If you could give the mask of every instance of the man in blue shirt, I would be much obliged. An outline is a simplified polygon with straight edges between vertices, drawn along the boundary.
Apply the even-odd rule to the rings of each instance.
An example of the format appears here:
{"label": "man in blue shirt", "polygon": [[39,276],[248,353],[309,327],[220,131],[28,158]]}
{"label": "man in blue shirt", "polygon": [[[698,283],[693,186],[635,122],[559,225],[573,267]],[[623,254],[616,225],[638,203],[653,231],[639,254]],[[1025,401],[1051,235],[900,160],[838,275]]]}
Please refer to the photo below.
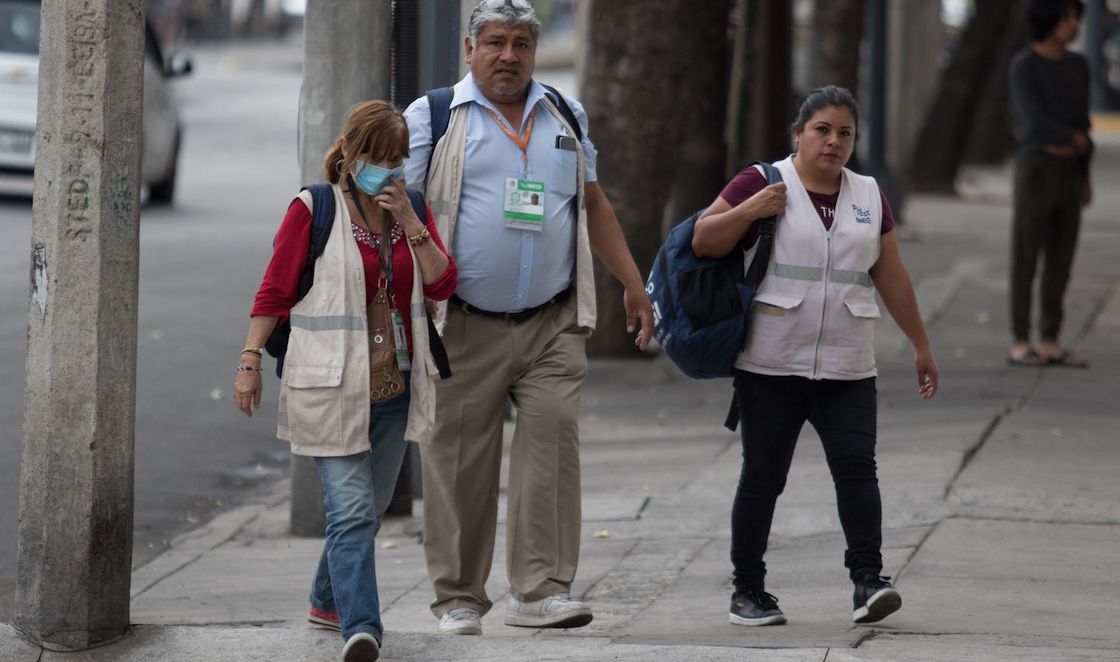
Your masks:
{"label": "man in blue shirt", "polygon": [[593,620],[590,608],[570,596],[581,542],[578,395],[587,370],[585,342],[596,320],[592,250],[625,288],[624,303],[630,332],[638,329],[635,343],[644,350],[652,329],[652,313],[642,277],[632,258],[611,205],[596,180],[596,151],[587,134],[587,118],[580,103],[566,99],[580,127],[581,139],[532,76],[540,23],[526,0],[483,0],[472,13],[465,48],[470,73],[455,86],[447,132],[432,148],[431,110],[424,96],[405,110],[410,132],[410,156],[404,165],[407,183],[424,191],[460,271],[457,292],[439,315],[454,377],[437,385],[436,427],[432,443],[423,448],[425,551],[435,596],[432,606],[441,633],[481,634],[480,618],[493,606],[484,589],[493,557],[502,451],[503,411],[511,399],[518,413],[512,444],[509,474],[506,556],[510,591],[504,623],[524,627],[579,627]]}

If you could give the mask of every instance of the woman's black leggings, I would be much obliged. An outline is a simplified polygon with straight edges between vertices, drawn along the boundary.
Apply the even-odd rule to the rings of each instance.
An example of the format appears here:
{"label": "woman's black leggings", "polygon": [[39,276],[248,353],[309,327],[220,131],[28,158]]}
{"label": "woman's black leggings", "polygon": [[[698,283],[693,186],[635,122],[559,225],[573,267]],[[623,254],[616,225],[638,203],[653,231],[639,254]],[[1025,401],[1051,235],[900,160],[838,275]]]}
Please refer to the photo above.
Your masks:
{"label": "woman's black leggings", "polygon": [[839,516],[846,540],[845,564],[852,576],[881,572],[881,504],[876,473],[876,378],[851,381],[810,379],[792,376],[768,376],[736,370],[734,381],[736,402],[740,412],[743,459],[741,473],[733,505],[731,558],[734,568],[734,584],[737,591],[764,589],[765,565],[763,560],[777,498],[782,493],[800,431],[806,420],[813,426],[821,439],[836,491]]}

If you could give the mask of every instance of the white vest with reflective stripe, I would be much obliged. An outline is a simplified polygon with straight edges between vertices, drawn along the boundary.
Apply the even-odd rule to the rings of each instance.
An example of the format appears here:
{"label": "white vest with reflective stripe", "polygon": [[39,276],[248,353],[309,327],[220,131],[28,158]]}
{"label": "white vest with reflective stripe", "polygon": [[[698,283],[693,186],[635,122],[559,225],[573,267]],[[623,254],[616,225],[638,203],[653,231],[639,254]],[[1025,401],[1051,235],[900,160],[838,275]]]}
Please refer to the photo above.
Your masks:
{"label": "white vest with reflective stripe", "polygon": [[[369,353],[366,316],[364,267],[340,186],[334,185],[335,217],[324,251],[317,261],[312,289],[290,310],[291,331],[279,396],[278,437],[290,441],[293,454],[315,456],[346,456],[369,450]],[[422,276],[413,252],[413,286],[409,307],[413,345],[411,390],[406,439],[419,442],[428,442],[434,425],[434,377],[439,373],[430,355]],[[313,203],[308,190],[299,195],[310,211]],[[409,242],[402,242],[412,252]]]}
{"label": "white vest with reflective stripe", "polygon": [[[815,379],[855,380],[877,375],[873,347],[873,327],[880,314],[869,272],[879,258],[882,215],[881,195],[875,179],[844,170],[831,230],[826,230],[792,163],[792,156],[776,164],[787,187],[787,207],[775,225],[775,240],[769,268],[752,305],[748,337],[734,367],[749,372],[772,375],[792,375]],[[748,266],[756,247],[745,255]]]}

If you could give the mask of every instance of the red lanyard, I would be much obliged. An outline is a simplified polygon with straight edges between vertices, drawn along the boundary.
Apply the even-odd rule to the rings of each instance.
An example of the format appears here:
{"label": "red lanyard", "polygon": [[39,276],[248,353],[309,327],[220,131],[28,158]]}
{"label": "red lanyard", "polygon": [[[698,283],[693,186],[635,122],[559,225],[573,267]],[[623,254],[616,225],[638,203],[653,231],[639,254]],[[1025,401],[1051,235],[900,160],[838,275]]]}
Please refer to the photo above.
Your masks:
{"label": "red lanyard", "polygon": [[528,162],[527,149],[533,129],[535,120],[536,106],[531,110],[528,119],[525,130],[524,135],[520,136],[516,133],[491,109],[484,106],[482,107],[498,125],[502,130],[520,149],[522,153],[523,165],[526,173],[528,170]]}

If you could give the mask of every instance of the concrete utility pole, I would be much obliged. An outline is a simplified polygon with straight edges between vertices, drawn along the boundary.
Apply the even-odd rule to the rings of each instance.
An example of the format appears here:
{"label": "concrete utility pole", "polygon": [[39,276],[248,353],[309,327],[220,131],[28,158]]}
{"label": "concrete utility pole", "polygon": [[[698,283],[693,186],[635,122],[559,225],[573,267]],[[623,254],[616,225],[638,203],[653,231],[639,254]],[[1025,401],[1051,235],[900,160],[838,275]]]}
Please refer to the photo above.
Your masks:
{"label": "concrete utility pole", "polygon": [[[370,99],[390,99],[390,61],[392,34],[391,0],[311,0],[308,4],[304,21],[305,39],[304,75],[300,98],[299,121],[299,153],[302,183],[308,184],[323,180],[322,164],[324,153],[340,133],[347,113],[355,103]],[[325,528],[321,489],[317,471],[310,457],[292,455],[291,469],[292,491],[290,518],[292,535],[321,536]]]}
{"label": "concrete utility pole", "polygon": [[25,418],[14,626],[49,650],[83,650],[123,635],[128,631],[132,536],[139,204],[144,39],[143,0],[85,0],[43,3],[41,40]]}

